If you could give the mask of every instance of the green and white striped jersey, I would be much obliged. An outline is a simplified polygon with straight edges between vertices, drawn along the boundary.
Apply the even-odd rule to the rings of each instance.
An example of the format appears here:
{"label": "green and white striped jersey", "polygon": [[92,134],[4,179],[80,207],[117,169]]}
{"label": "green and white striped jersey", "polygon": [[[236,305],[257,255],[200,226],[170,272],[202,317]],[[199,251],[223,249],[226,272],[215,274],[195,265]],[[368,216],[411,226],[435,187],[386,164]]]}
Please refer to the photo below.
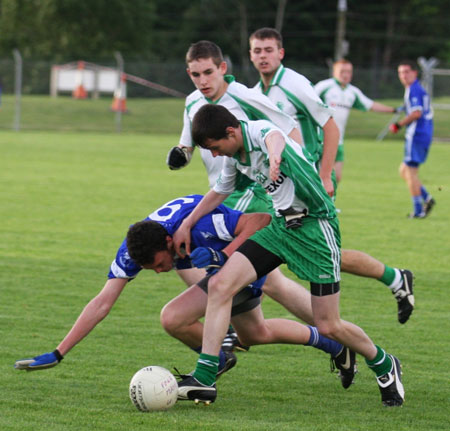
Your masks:
{"label": "green and white striped jersey", "polygon": [[[208,103],[218,104],[226,108],[239,120],[268,120],[274,123],[288,135],[297,124],[289,116],[282,112],[265,96],[235,81],[234,77],[226,74],[225,79],[229,85],[224,95],[218,100],[214,102],[207,98],[197,89],[186,98],[184,114],[184,120],[182,133],[179,141],[182,146],[189,147],[194,147],[191,136],[191,126],[193,118],[197,111],[204,105]],[[210,187],[213,187],[219,175],[222,168],[223,158],[219,157],[213,158],[209,150],[199,148],[203,162],[207,171]]]}
{"label": "green and white striped jersey", "polygon": [[[309,216],[320,218],[332,218],[336,216],[334,204],[324,189],[314,164],[310,159],[308,152],[301,147],[278,128],[268,121],[261,120],[247,122],[241,121],[246,160],[242,162],[238,153],[233,157],[224,157],[223,169],[216,184],[213,189],[219,194],[231,194],[234,190],[237,175],[239,171],[261,185],[272,198],[274,208],[279,216],[279,211],[291,208],[299,212],[306,209]],[[283,135],[286,145],[282,155],[282,160],[280,168],[280,175],[277,181],[273,181],[270,177],[270,166],[267,146],[265,141],[268,136],[276,131]]]}
{"label": "green and white striped jersey", "polygon": [[295,119],[302,133],[303,140],[307,149],[313,157],[315,162],[319,161],[322,155],[323,137],[322,128],[333,114],[333,110],[326,106],[318,96],[314,90],[313,85],[307,78],[291,69],[285,67],[281,64],[277,70],[266,92],[261,80],[254,88],[266,95],[279,108],[290,116]]}
{"label": "green and white striped jersey", "polygon": [[351,109],[357,109],[363,111],[369,111],[374,103],[375,102],[363,94],[361,90],[351,84],[349,84],[344,87],[334,78],[330,78],[319,82],[314,87],[316,92],[324,103],[335,109],[333,117],[336,122],[340,132],[340,138],[339,145],[343,145],[345,130],[349,114]]}

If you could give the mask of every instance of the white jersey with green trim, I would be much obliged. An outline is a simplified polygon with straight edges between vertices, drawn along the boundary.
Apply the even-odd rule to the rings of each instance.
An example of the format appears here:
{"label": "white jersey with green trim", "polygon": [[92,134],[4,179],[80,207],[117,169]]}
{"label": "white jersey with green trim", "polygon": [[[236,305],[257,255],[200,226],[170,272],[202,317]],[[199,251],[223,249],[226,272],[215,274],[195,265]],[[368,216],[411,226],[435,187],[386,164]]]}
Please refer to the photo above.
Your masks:
{"label": "white jersey with green trim", "polygon": [[254,88],[267,96],[284,112],[295,119],[302,133],[303,140],[306,147],[316,162],[321,158],[323,137],[322,128],[333,114],[333,110],[326,106],[318,96],[314,90],[313,85],[307,78],[291,69],[285,67],[281,64],[273,77],[267,90],[264,90],[264,85],[261,80]]}
{"label": "white jersey with green trim", "polygon": [[363,94],[361,90],[351,84],[347,84],[344,88],[335,78],[331,78],[318,82],[314,87],[316,92],[323,102],[335,109],[335,113],[333,117],[336,122],[340,132],[340,138],[339,145],[343,144],[344,135],[346,126],[351,109],[357,109],[363,111],[367,111],[372,108],[374,101]]}
{"label": "white jersey with green trim", "polygon": [[[245,161],[241,160],[239,153],[232,157],[224,157],[223,169],[216,184],[213,189],[220,194],[230,194],[234,191],[236,174],[240,172],[261,185],[272,198],[274,208],[278,217],[280,210],[292,209],[299,213],[306,209],[308,216],[320,218],[334,218],[336,214],[334,205],[324,188],[314,163],[310,160],[309,153],[301,147],[278,128],[268,121],[260,120],[261,121],[240,122],[243,136],[243,143],[245,150]],[[285,140],[285,147],[282,153],[282,159],[279,178],[274,182],[270,177],[270,165],[266,139],[271,133],[280,132]]]}
{"label": "white jersey with green trim", "polygon": [[[268,120],[274,123],[288,135],[297,124],[289,116],[282,112],[265,96],[235,81],[233,76],[227,75],[224,77],[228,84],[225,94],[218,100],[214,102],[207,98],[197,89],[186,98],[184,114],[183,128],[179,143],[183,146],[188,147],[194,147],[191,136],[191,125],[196,112],[203,106],[208,103],[218,104],[226,108],[239,120]],[[210,187],[213,187],[221,171],[223,162],[223,157],[212,157],[211,152],[205,149],[199,148],[203,162],[207,171]]]}

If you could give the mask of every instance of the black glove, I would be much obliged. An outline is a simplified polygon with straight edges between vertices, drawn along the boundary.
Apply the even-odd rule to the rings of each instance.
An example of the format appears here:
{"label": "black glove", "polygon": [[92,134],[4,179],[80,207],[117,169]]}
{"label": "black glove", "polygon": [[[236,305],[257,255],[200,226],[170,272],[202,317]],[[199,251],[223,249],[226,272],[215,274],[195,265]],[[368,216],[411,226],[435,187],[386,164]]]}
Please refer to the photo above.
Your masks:
{"label": "black glove", "polygon": [[176,170],[181,168],[185,166],[189,163],[190,159],[190,154],[186,148],[182,148],[175,146],[169,152],[167,156],[166,163],[171,170]]}

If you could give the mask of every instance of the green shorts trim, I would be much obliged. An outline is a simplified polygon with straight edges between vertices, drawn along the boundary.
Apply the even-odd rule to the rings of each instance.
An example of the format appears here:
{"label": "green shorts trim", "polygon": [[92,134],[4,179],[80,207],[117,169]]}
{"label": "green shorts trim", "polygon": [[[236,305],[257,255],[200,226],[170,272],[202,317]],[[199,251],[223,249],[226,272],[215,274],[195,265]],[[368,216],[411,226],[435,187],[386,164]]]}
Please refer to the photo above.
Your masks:
{"label": "green shorts trim", "polygon": [[276,255],[301,279],[320,284],[335,283],[340,281],[340,248],[341,244],[338,218],[320,219],[312,217],[304,217],[302,226],[294,229],[286,229],[284,217],[273,217],[271,224],[252,235],[251,239]]}
{"label": "green shorts trim", "polygon": [[338,145],[338,147],[335,160],[337,162],[343,162],[344,160],[344,145],[342,144],[343,145]]}
{"label": "green shorts trim", "polygon": [[262,187],[254,183],[254,185],[242,190],[236,190],[230,195],[227,198],[223,203],[230,208],[246,213],[263,212],[273,214],[273,207],[271,198]]}

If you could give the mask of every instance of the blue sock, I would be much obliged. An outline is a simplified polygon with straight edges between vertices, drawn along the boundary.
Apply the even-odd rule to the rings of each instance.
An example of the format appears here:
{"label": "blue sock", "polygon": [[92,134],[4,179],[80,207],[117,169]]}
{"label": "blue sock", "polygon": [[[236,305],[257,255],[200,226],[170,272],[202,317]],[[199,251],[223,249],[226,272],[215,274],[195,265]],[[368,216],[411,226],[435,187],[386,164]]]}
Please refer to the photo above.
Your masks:
{"label": "blue sock", "polygon": [[417,215],[421,213],[422,213],[423,209],[422,200],[422,196],[413,196],[412,198],[414,210],[414,214]]}
{"label": "blue sock", "polygon": [[319,333],[316,327],[314,327],[307,325],[311,332],[311,335],[307,345],[312,346],[332,355],[333,357],[337,356],[342,349],[343,345],[335,341],[325,337],[320,334]]}
{"label": "blue sock", "polygon": [[421,189],[421,195],[424,202],[427,202],[429,200],[430,196],[430,195],[424,186],[422,184]]}
{"label": "blue sock", "polygon": [[[219,353],[219,362],[218,369],[221,370],[225,365],[226,361],[226,357],[224,351],[221,349]],[[203,346],[200,346],[196,348],[191,348],[191,349],[199,354],[201,353],[202,347]]]}

